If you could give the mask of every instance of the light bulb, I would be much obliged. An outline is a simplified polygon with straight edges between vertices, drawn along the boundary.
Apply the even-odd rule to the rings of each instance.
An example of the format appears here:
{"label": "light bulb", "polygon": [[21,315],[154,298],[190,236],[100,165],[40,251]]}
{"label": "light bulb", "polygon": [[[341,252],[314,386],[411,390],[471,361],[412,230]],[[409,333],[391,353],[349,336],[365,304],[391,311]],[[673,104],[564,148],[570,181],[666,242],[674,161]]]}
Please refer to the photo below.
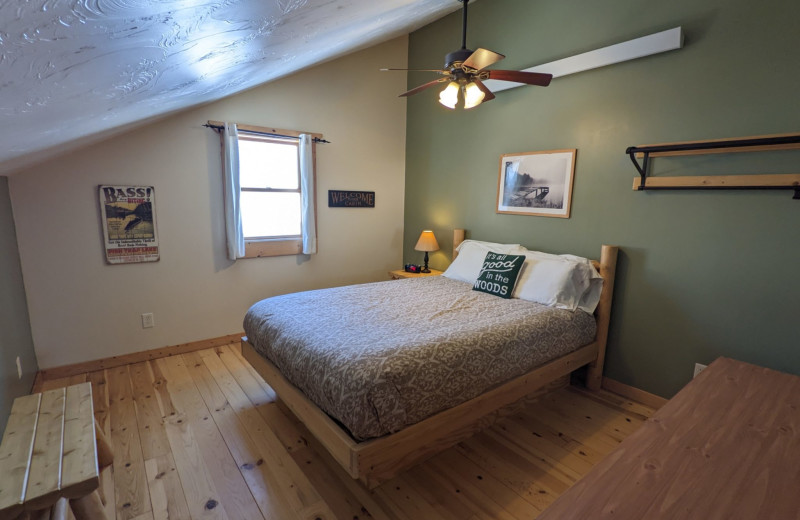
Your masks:
{"label": "light bulb", "polygon": [[469,109],[479,105],[484,100],[485,94],[474,82],[470,82],[465,88],[465,104],[464,108]]}
{"label": "light bulb", "polygon": [[454,109],[458,101],[458,95],[460,89],[458,83],[454,82],[450,82],[448,86],[440,93],[439,100],[440,103],[450,109]]}

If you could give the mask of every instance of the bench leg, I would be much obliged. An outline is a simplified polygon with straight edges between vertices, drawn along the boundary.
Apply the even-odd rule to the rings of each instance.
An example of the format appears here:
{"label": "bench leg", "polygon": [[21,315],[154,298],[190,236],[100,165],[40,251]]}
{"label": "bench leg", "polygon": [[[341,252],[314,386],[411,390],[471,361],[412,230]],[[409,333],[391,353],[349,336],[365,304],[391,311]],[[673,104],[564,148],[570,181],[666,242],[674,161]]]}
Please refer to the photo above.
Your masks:
{"label": "bench leg", "polygon": [[114,459],[113,449],[104,432],[96,420],[95,421],[95,434],[97,447],[98,465],[100,470],[112,464]]}
{"label": "bench leg", "polygon": [[98,495],[103,506],[106,506],[107,502],[105,496],[105,494],[101,486],[97,490]]}
{"label": "bench leg", "polygon": [[49,518],[49,520],[68,520],[69,505],[69,501],[65,498],[62,497],[52,508]]}
{"label": "bench leg", "polygon": [[18,516],[13,520],[68,520],[69,501],[65,498],[62,498],[57,501],[55,505],[45,509],[33,511],[25,511]]}
{"label": "bench leg", "polygon": [[70,506],[76,519],[77,520],[108,520],[103,507],[102,502],[97,491],[93,491],[93,492],[80,499],[70,500]]}

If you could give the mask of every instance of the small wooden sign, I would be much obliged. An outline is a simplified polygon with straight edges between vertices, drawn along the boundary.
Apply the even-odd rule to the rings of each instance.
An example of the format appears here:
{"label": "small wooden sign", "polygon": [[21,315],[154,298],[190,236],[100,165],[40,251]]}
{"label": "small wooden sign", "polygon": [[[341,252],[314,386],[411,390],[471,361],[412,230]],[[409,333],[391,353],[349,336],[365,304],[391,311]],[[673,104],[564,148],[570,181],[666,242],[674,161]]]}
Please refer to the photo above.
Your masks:
{"label": "small wooden sign", "polygon": [[375,208],[375,192],[369,191],[352,191],[328,190],[328,207],[364,207]]}

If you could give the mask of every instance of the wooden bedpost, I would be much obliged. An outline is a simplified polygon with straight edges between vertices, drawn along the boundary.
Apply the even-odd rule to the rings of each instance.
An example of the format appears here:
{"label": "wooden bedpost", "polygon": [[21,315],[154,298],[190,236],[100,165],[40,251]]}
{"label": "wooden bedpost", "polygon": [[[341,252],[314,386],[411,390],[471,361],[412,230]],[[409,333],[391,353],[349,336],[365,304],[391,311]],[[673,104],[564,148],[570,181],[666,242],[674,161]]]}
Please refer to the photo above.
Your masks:
{"label": "wooden bedpost", "polygon": [[453,244],[453,253],[452,260],[455,260],[458,255],[458,251],[456,249],[465,239],[465,229],[454,229]]}
{"label": "wooden bedpost", "polygon": [[599,273],[604,279],[600,300],[596,312],[597,329],[595,341],[598,346],[598,352],[597,359],[589,365],[586,382],[586,386],[593,391],[598,391],[601,387],[604,362],[606,350],[615,277],[616,265],[619,246],[602,245]]}

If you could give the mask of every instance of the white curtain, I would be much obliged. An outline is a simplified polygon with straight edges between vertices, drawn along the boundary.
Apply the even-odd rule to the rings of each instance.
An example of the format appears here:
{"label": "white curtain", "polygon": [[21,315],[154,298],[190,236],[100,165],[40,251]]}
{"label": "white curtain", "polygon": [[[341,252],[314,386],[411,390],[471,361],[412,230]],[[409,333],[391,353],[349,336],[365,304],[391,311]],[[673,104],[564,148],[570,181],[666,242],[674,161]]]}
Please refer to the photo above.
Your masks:
{"label": "white curtain", "polygon": [[223,160],[224,178],[224,201],[228,259],[235,260],[245,256],[245,243],[243,234],[240,201],[239,155],[238,140],[238,131],[236,123],[225,123],[223,134],[223,140],[224,156]]}
{"label": "white curtain", "polygon": [[315,219],[314,197],[315,193],[314,172],[312,149],[312,137],[308,134],[301,134],[299,141],[299,159],[301,190],[301,206],[302,218],[301,222],[303,241],[303,254],[316,254],[317,250],[317,243]]}

